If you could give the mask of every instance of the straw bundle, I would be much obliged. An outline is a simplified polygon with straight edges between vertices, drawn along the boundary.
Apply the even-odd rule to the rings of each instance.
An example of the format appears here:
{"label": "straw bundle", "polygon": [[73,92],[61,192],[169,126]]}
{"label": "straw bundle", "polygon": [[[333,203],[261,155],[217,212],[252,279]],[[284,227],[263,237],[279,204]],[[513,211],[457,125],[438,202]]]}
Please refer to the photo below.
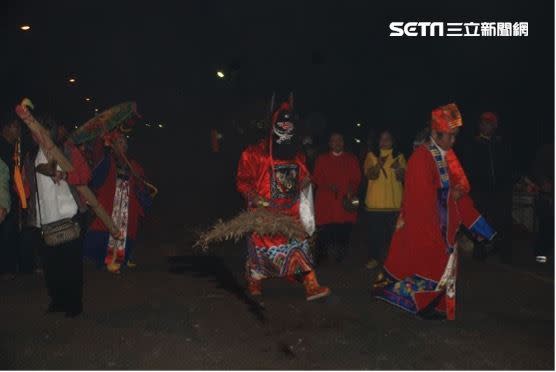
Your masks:
{"label": "straw bundle", "polygon": [[302,225],[295,219],[290,216],[264,208],[260,208],[250,211],[245,211],[228,221],[219,220],[212,228],[200,234],[198,239],[194,246],[200,247],[205,251],[211,243],[229,240],[239,241],[242,238],[252,233],[271,236],[282,235],[290,238],[302,240],[307,235]]}

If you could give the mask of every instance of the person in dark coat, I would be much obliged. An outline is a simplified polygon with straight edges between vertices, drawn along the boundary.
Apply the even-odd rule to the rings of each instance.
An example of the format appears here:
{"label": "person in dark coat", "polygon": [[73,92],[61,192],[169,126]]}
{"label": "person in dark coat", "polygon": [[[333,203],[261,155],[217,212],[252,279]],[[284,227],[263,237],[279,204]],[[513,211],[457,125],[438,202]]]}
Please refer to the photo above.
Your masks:
{"label": "person in dark coat", "polygon": [[492,224],[499,235],[493,245],[475,244],[474,259],[485,259],[489,251],[499,251],[501,261],[507,263],[511,262],[511,242],[512,220],[511,214],[512,198],[511,150],[505,140],[496,133],[499,123],[499,119],[497,115],[491,112],[485,112],[480,116],[479,125],[479,133],[466,148],[465,164],[472,187],[471,194],[478,207]]}

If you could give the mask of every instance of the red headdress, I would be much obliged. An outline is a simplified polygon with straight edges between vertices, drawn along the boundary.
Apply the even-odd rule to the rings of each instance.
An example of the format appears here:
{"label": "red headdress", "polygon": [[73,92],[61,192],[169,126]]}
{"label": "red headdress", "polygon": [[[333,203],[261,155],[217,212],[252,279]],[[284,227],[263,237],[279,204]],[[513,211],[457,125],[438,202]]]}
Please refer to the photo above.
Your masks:
{"label": "red headdress", "polygon": [[496,127],[498,126],[498,118],[496,114],[492,112],[483,112],[480,117],[480,121],[486,123],[486,124],[490,124]]}
{"label": "red headdress", "polygon": [[432,129],[438,132],[450,132],[459,127],[463,126],[462,116],[456,104],[451,102],[450,104],[443,106],[437,108],[432,111],[431,120]]}

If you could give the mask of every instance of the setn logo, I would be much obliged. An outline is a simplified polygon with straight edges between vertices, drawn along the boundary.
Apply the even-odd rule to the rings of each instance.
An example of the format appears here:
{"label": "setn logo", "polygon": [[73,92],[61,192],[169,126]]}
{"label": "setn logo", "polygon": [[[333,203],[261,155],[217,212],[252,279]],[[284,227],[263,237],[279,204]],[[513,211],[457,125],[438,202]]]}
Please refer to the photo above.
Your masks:
{"label": "setn logo", "polygon": [[444,36],[444,22],[390,22],[390,28],[391,32],[390,35],[395,37],[406,36],[414,37],[419,36]]}

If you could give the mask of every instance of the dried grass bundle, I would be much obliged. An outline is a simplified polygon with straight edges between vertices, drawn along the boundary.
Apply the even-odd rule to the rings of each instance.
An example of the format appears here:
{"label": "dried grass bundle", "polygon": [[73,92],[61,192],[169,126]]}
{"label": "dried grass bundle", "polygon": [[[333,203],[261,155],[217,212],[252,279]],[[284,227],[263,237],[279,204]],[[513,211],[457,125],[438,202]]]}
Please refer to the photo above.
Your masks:
{"label": "dried grass bundle", "polygon": [[264,208],[260,208],[250,211],[245,211],[228,221],[219,220],[212,228],[200,234],[198,239],[194,246],[207,250],[209,244],[233,239],[236,242],[242,238],[254,232],[260,235],[271,235],[269,236],[283,235],[289,238],[300,239],[306,238],[306,233],[300,222],[290,216]]}

